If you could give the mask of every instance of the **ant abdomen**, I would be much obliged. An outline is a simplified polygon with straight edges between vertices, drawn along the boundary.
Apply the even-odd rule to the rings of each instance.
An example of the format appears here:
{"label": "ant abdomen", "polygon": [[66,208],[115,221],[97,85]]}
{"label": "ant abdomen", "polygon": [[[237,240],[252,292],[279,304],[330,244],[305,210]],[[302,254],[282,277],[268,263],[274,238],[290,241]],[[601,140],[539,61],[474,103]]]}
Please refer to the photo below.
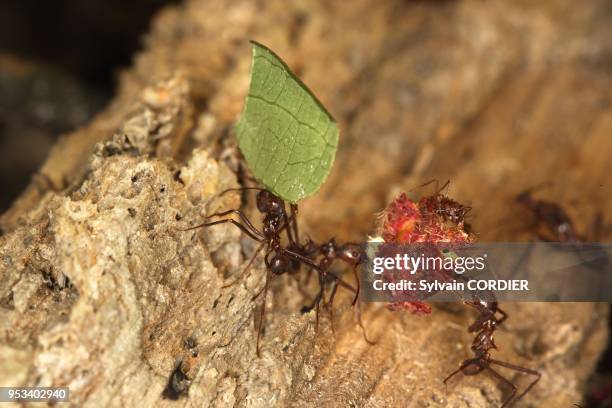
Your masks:
{"label": "ant abdomen", "polygon": [[284,256],[280,255],[276,255],[271,259],[269,266],[271,272],[275,275],[281,275],[287,272],[289,268],[289,260]]}
{"label": "ant abdomen", "polygon": [[476,375],[483,371],[484,370],[484,366],[476,360],[475,361],[467,364],[468,365],[463,366],[461,370],[463,374],[469,376]]}

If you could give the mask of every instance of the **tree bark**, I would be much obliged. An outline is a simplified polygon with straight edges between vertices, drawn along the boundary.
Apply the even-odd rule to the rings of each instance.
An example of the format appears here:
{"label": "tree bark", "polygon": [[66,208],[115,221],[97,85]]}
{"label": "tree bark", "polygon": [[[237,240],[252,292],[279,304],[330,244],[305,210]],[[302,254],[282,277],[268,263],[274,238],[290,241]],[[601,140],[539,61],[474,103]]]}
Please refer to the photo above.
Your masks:
{"label": "tree bark", "polygon": [[[273,48],[313,90],[341,124],[340,148],[331,176],[317,195],[300,205],[300,228],[317,239],[363,240],[374,228],[377,214],[397,191],[411,189],[431,179],[451,180],[450,196],[473,207],[473,225],[481,241],[529,240],[528,216],[512,201],[515,194],[540,182],[553,181],[555,186],[541,193],[566,206],[582,232],[597,212],[612,206],[612,195],[605,181],[612,144],[610,56],[612,50],[611,19],[604,0],[580,4],[560,0],[543,3],[495,1],[422,2],[357,0],[347,4],[306,0],[290,5],[282,1],[188,1],[159,13],[132,68],[122,74],[116,98],[88,125],[59,141],[26,191],[0,219],[4,234],[0,239],[0,385],[69,386],[73,406],[454,406],[459,407],[499,405],[507,391],[488,376],[458,377],[446,387],[441,380],[470,355],[471,336],[465,331],[473,316],[459,307],[436,307],[429,317],[390,312],[379,305],[366,305],[363,317],[368,334],[377,344],[368,346],[353,318],[349,294],[339,294],[332,316],[324,310],[317,330],[314,312],[302,315],[299,309],[313,298],[294,277],[275,278],[268,293],[261,358],[255,356],[256,324],[266,272],[261,262],[234,286],[223,286],[239,276],[255,246],[230,225],[202,230],[184,231],[216,211],[239,207],[240,194],[217,195],[237,183],[238,156],[233,128],[248,87],[249,38]],[[540,370],[543,378],[520,404],[536,406],[566,406],[581,402],[585,384],[607,342],[608,307],[604,304],[504,304],[511,317],[497,333],[497,358]]]}

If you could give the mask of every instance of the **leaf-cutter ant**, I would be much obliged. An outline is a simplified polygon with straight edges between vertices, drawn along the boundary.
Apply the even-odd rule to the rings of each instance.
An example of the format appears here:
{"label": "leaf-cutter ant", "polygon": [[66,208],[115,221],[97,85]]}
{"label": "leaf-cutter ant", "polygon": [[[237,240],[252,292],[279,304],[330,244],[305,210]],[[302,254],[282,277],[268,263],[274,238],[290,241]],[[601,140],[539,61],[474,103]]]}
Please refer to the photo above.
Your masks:
{"label": "leaf-cutter ant", "polygon": [[[476,375],[484,371],[488,371],[497,379],[511,388],[511,394],[502,402],[502,407],[506,407],[512,402],[522,398],[539,380],[541,375],[538,371],[499,360],[493,359],[490,352],[497,348],[494,342],[494,333],[497,327],[507,319],[508,315],[499,306],[492,293],[486,293],[486,300],[479,298],[464,303],[478,311],[479,315],[474,323],[468,327],[468,333],[477,333],[471,347],[474,357],[463,361],[459,368],[443,379],[444,385],[459,372],[469,376]],[[466,207],[440,193],[448,184],[448,182],[432,196],[423,198],[419,201],[421,211],[430,214],[435,214],[465,233],[469,234],[465,218],[472,207]],[[521,394],[516,396],[517,388],[514,384],[495,370],[492,365],[503,367],[534,376],[535,378]],[[467,242],[472,242],[473,237],[467,236]]]}
{"label": "leaf-cutter ant", "polygon": [[516,196],[516,201],[532,213],[535,222],[536,232],[539,239],[549,242],[564,242],[573,243],[584,242],[590,239],[597,240],[600,234],[603,220],[600,212],[596,215],[589,229],[589,232],[584,236],[578,233],[572,220],[565,210],[557,203],[545,200],[534,198],[533,193],[543,185],[528,189],[522,192]]}
{"label": "leaf-cutter ant", "polygon": [[[322,244],[318,245],[309,239],[300,250],[303,255],[315,260],[319,257],[318,264],[319,290],[312,304],[313,305],[303,307],[302,312],[308,312],[315,308],[316,312],[316,326],[318,327],[319,306],[323,302],[325,306],[328,306],[331,314],[334,298],[339,284],[346,287],[343,282],[335,280],[335,275],[329,272],[330,269],[335,260],[339,260],[352,268],[353,274],[356,282],[357,288],[348,287],[355,295],[352,302],[352,306],[354,307],[358,324],[360,326],[365,341],[370,344],[375,344],[367,336],[361,317],[358,301],[360,290],[360,280],[357,272],[357,268],[365,259],[365,254],[362,246],[355,243],[346,243],[339,246],[333,238]],[[329,300],[325,303],[325,287],[330,277],[334,278],[334,285],[332,288]],[[311,268],[307,274],[310,274]]]}
{"label": "leaf-cutter ant", "polygon": [[[494,331],[508,316],[503,310],[499,308],[497,301],[481,301],[464,302],[468,305],[476,309],[480,314],[474,323],[469,326],[468,333],[477,333],[471,347],[475,357],[463,361],[459,368],[453,372],[442,381],[446,384],[454,376],[460,372],[467,376],[476,375],[484,371],[488,371],[494,377],[511,388],[511,394],[502,402],[502,408],[518,400],[528,393],[539,380],[542,375],[538,371],[506,362],[494,359],[491,356],[490,351],[497,348],[494,342]],[[517,388],[514,384],[491,367],[493,365],[503,367],[536,377],[520,395],[516,396]],[[496,317],[498,313],[501,317]]]}
{"label": "leaf-cutter ant", "polygon": [[[317,271],[323,285],[327,279],[332,279],[336,284],[344,287],[358,295],[358,291],[335,274],[329,270],[329,266],[334,259],[339,258],[353,266],[354,261],[351,256],[356,256],[350,250],[334,252],[323,253],[323,248],[329,248],[325,246],[317,246],[312,240],[301,246],[298,240],[297,211],[297,204],[290,204],[291,214],[288,214],[284,200],[265,189],[249,187],[226,190],[222,194],[234,190],[258,190],[256,198],[256,206],[262,217],[262,226],[261,230],[255,227],[245,214],[238,209],[227,210],[210,215],[207,219],[215,217],[224,217],[232,214],[237,216],[240,221],[230,218],[224,218],[219,220],[206,222],[186,229],[191,230],[204,227],[209,227],[220,224],[231,223],[252,239],[260,243],[253,256],[241,273],[239,278],[223,287],[230,287],[245,275],[260,252],[265,249],[264,261],[267,271],[265,285],[261,292],[257,294],[255,298],[263,292],[263,300],[257,332],[256,350],[258,357],[261,332],[264,320],[266,299],[270,280],[273,276],[297,272],[302,264]],[[283,245],[281,241],[281,235],[285,230],[288,240],[288,245]],[[317,263],[318,254],[324,254],[323,258]],[[322,299],[318,295],[316,306]]]}
{"label": "leaf-cutter ant", "polygon": [[534,189],[529,189],[522,192],[516,196],[516,201],[522,205],[533,214],[537,229],[536,230],[539,238],[545,241],[572,242],[577,242],[582,240],[578,235],[572,221],[567,213],[559,204],[544,200],[537,199],[532,196]]}

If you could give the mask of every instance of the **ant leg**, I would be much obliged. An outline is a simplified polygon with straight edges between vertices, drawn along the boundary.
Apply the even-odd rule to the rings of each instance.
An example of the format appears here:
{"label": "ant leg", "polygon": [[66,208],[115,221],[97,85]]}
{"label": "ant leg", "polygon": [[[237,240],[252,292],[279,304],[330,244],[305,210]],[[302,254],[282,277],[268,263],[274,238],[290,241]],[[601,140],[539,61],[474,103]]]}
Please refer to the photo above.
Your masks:
{"label": "ant leg", "polygon": [[[332,319],[332,331],[333,329],[333,316],[332,307],[334,298],[338,287],[342,286],[354,292],[358,295],[359,293],[350,285],[344,281],[336,275],[330,272],[325,273],[329,275],[334,279],[334,285],[329,301],[326,305],[329,306],[331,319]],[[355,312],[355,316],[359,326],[361,328],[364,339],[368,344],[372,345],[376,344],[367,337],[367,334],[361,318],[361,311],[360,304],[353,302],[352,306],[354,307]],[[320,279],[320,284],[323,285],[323,280]]]}
{"label": "ant leg", "polygon": [[[282,252],[289,256],[289,257],[302,263],[316,270],[320,273],[324,272],[318,264],[311,259],[304,256],[292,250],[286,248],[282,248]],[[282,228],[284,228],[288,225],[284,224]]]}
{"label": "ant leg", "polygon": [[332,333],[335,333],[334,323],[333,314],[333,301],[338,287],[338,283],[334,283],[329,301],[326,303],[326,307],[328,308],[330,316],[330,321],[331,325]]}
{"label": "ant leg", "polygon": [[282,252],[291,258],[300,262],[306,265],[315,270],[319,273],[319,279],[323,276],[331,275],[338,284],[344,287],[353,292],[357,291],[350,285],[333,273],[322,269],[321,266],[311,259],[291,250],[282,247]]}
{"label": "ant leg", "polygon": [[264,288],[264,293],[263,300],[261,308],[259,323],[257,330],[256,351],[257,356],[260,357],[260,341],[261,333],[263,326],[264,319],[266,306],[266,301],[271,272],[270,272],[269,268],[267,271],[266,280]]}
{"label": "ant leg", "polygon": [[265,243],[263,241],[259,246],[254,254],[246,266],[235,280],[228,284],[222,286],[221,288],[226,288],[232,286],[238,282],[245,274],[250,268],[256,258],[264,247]]}
{"label": "ant leg", "polygon": [[[468,359],[463,361],[459,367],[459,368],[454,371],[443,380],[443,383],[446,385],[448,381],[458,373],[462,371],[464,375],[475,375],[481,372],[483,368],[478,358]],[[477,370],[471,371],[466,371],[466,369],[471,366],[475,366]]]}
{"label": "ant leg", "polygon": [[501,318],[497,319],[497,325],[501,324],[502,323],[507,319],[508,315],[507,313],[500,308],[498,306],[497,310],[502,316]]}
{"label": "ant leg", "polygon": [[[317,307],[319,303],[323,296],[324,290],[322,276],[323,272],[319,272],[319,282],[320,288],[313,302],[310,306],[306,306],[302,307],[301,312],[304,313],[308,313]],[[318,317],[318,312],[317,314],[317,319]],[[309,270],[312,271],[312,268]]]}
{"label": "ant leg", "polygon": [[356,293],[352,303],[352,307],[353,305],[354,307],[358,300],[360,292],[360,282],[357,271],[357,266],[354,266],[353,268],[353,272],[356,282],[356,287],[357,285],[356,292]]}
{"label": "ant leg", "polygon": [[320,288],[318,293],[313,302],[310,306],[306,306],[302,307],[301,312],[304,313],[308,313],[314,309],[316,314],[315,332],[318,332],[319,318],[319,305],[324,297],[324,281],[319,273],[319,280]]}
{"label": "ant leg", "polygon": [[[255,227],[244,213],[237,209],[233,209],[222,212],[219,212],[212,214],[205,219],[209,219],[215,217],[220,217],[225,216],[230,214],[234,214],[238,215],[241,221],[249,228],[251,233],[255,235],[259,236],[263,238],[263,236],[256,227]],[[185,229],[187,231],[195,229],[212,225],[216,225],[209,223],[204,223],[199,225]],[[237,189],[231,189],[226,191],[236,190]],[[243,231],[245,229],[241,228]]]}
{"label": "ant leg", "polygon": [[470,302],[463,302],[468,306],[475,308],[480,314],[474,323],[471,324],[468,328],[468,332],[472,333],[480,328],[483,323],[491,318],[492,314],[490,310],[484,307],[480,303]]}
{"label": "ant leg", "polygon": [[[496,371],[489,366],[484,367],[496,378],[508,386],[511,387],[512,390],[510,394],[503,402],[501,407],[503,408],[507,406],[514,398],[516,394],[517,390],[517,387],[511,382]],[[492,360],[490,362],[492,363],[496,360]],[[499,364],[499,362],[496,363]]]}
{"label": "ant leg", "polygon": [[[439,194],[445,189],[449,186],[450,182],[450,180],[447,180],[442,187],[437,190],[437,194]],[[437,183],[437,179],[436,182],[436,187],[438,187]]]}
{"label": "ant leg", "polygon": [[370,345],[375,345],[376,343],[368,338],[367,335],[366,330],[361,317],[361,303],[357,303],[354,307],[355,319],[356,317],[359,327],[361,328],[363,337],[366,342]]}
{"label": "ant leg", "polygon": [[[290,225],[287,229],[286,230],[289,245],[293,245],[297,244],[298,240],[297,235],[295,238],[293,235],[293,230]],[[293,213],[290,218],[287,214],[286,211],[283,211],[284,225],[289,225],[291,224],[289,223],[295,222],[295,218],[293,218]]]}
{"label": "ant leg", "polygon": [[334,286],[333,286],[331,294],[328,302],[326,302],[326,306],[327,305],[331,308],[338,286],[337,282],[334,282]]}
{"label": "ant leg", "polygon": [[[266,268],[267,271],[270,271],[270,262],[268,258],[270,255],[274,253],[270,248],[264,257],[264,261]],[[265,286],[259,292],[252,297],[253,302],[256,299],[263,293]],[[267,279],[267,274],[266,277]]]}
{"label": "ant leg", "polygon": [[[223,217],[230,214],[234,214],[238,216],[243,223],[255,234],[260,236],[262,235],[243,212],[237,209],[232,209],[222,212],[214,213],[207,217],[207,219],[214,217]],[[194,228],[196,227],[191,227]]]}
{"label": "ant leg", "polygon": [[191,227],[184,230],[187,231],[192,230],[203,227],[208,227],[220,224],[227,223],[231,223],[240,229],[244,233],[254,240],[262,243],[263,238],[259,234],[255,234],[246,227],[237,221],[233,219],[224,219],[222,220],[210,222]]}
{"label": "ant leg", "polygon": [[351,285],[339,277],[335,274],[331,272],[326,272],[326,274],[332,276],[333,279],[341,286],[354,293],[358,293],[358,291]]}
{"label": "ant leg", "polygon": [[321,289],[320,289],[316,296],[311,305],[307,306],[303,306],[301,310],[301,313],[308,313],[314,309],[322,296]]}
{"label": "ant leg", "polygon": [[309,282],[312,274],[313,268],[309,268],[306,272],[305,277],[303,284],[306,285],[308,285]]}
{"label": "ant leg", "polygon": [[446,385],[449,380],[457,374],[462,371],[463,367],[464,367],[462,363],[462,365],[454,371],[443,380],[443,383]]}
{"label": "ant leg", "polygon": [[[372,345],[376,344],[375,342],[370,340],[367,336],[366,330],[361,317],[361,304],[357,302],[359,294],[359,290],[357,290],[333,273],[332,272],[328,272],[334,279],[336,284],[334,288],[336,289],[338,286],[342,286],[355,293],[356,295],[352,305],[354,309],[355,317],[360,328],[361,328],[364,339],[368,344]],[[357,282],[359,286],[359,281],[357,281]]]}
{"label": "ant leg", "polygon": [[296,241],[299,241],[299,233],[297,220],[298,208],[297,204],[290,204],[291,213],[291,217],[293,220],[292,224],[293,228],[293,233],[295,237]]}
{"label": "ant leg", "polygon": [[514,399],[517,400],[521,398],[529,392],[541,378],[541,373],[538,371],[524,367],[493,359],[491,359],[489,363],[494,364],[514,370],[516,371],[535,376],[536,377],[528,387],[518,396]]}
{"label": "ant leg", "polygon": [[356,289],[333,273],[322,269],[320,265],[319,265],[311,259],[291,250],[282,247],[282,252],[287,255],[291,258],[300,262],[314,269],[321,275],[330,275],[342,286],[353,292],[356,292]]}
{"label": "ant leg", "polygon": [[436,179],[432,179],[418,186],[413,188],[410,190],[408,190],[409,193],[414,191],[415,190],[422,188],[429,185],[430,184],[435,182],[436,184],[436,190],[438,190],[437,188],[438,184],[438,180]]}
{"label": "ant leg", "polygon": [[[366,330],[361,317],[361,303],[357,303],[356,301],[359,294],[359,290],[355,290],[352,286],[345,282],[340,278],[336,275],[330,272],[329,274],[334,278],[336,283],[336,287],[339,285],[344,287],[356,293],[356,297],[352,304],[354,310],[354,314],[358,324],[362,331],[363,338],[367,343],[371,345],[375,345],[376,343],[368,338]],[[359,281],[357,281],[357,282],[359,286]]]}
{"label": "ant leg", "polygon": [[320,291],[315,300],[316,306],[315,305],[316,311],[316,323],[315,327],[316,327],[315,331],[318,332],[319,324],[319,318],[320,304],[323,299],[324,301],[325,295],[325,282],[324,278],[322,274],[319,274]]}
{"label": "ant leg", "polygon": [[[277,231],[279,233],[286,229],[290,230],[289,229],[293,222],[297,223],[296,217],[296,213],[292,213],[288,218],[285,212],[284,218],[284,222],[283,225],[279,227]],[[290,243],[297,243],[297,241],[291,241],[291,237],[290,239]],[[288,236],[291,236],[289,231],[288,232]]]}
{"label": "ant leg", "polygon": [[261,191],[265,190],[265,189],[257,187],[241,187],[239,188],[230,188],[225,190],[218,195],[220,197],[229,192],[233,191],[237,191],[256,190]]}
{"label": "ant leg", "polygon": [[309,279],[313,268],[309,268],[306,274],[306,279],[302,281],[301,276],[297,276],[296,279],[298,283],[298,289],[304,298],[310,297],[308,291],[304,288],[308,285]]}
{"label": "ant leg", "polygon": [[299,244],[299,235],[297,219],[297,212],[298,212],[296,204],[290,204],[291,213],[292,214],[288,216],[286,211],[283,211],[284,224],[280,229],[279,227],[279,232],[286,228],[288,240],[290,244]]}

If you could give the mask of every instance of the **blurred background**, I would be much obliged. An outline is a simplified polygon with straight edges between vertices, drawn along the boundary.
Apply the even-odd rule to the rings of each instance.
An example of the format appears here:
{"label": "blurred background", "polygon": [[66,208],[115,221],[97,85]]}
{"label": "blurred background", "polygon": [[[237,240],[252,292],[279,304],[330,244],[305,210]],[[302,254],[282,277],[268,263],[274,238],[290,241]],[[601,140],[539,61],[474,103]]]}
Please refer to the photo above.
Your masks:
{"label": "blurred background", "polygon": [[25,187],[44,159],[48,151],[60,135],[75,129],[84,124],[112,98],[119,70],[129,67],[133,54],[142,47],[141,38],[148,28],[153,14],[162,6],[174,2],[165,0],[93,0],[89,1],[61,0],[50,2],[31,0],[20,1],[8,0],[0,3],[0,213],[4,211]]}

